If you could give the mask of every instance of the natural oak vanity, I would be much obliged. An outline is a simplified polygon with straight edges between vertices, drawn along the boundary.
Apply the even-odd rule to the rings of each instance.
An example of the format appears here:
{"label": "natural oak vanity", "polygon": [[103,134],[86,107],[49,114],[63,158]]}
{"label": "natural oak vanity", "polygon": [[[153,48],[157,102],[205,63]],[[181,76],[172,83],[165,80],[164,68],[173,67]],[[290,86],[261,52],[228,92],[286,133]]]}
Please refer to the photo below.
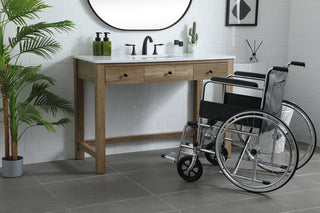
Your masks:
{"label": "natural oak vanity", "polygon": [[[180,57],[146,58],[148,59],[138,58],[134,58],[130,56],[74,56],[74,87],[76,114],[75,119],[75,151],[76,159],[83,159],[85,152],[95,158],[96,162],[96,173],[105,173],[105,144],[154,139],[180,137],[183,132],[175,132],[155,134],[110,138],[106,139],[105,118],[106,113],[105,108],[105,84],[126,84],[156,82],[171,81],[194,81],[194,120],[198,120],[198,115],[202,84],[204,79],[209,79],[214,76],[223,77],[233,73],[233,67],[234,57],[230,56],[205,55],[201,56],[195,56],[186,54]],[[95,88],[95,140],[84,140],[84,87],[83,80],[94,82]],[[190,137],[195,133],[189,132]]]}

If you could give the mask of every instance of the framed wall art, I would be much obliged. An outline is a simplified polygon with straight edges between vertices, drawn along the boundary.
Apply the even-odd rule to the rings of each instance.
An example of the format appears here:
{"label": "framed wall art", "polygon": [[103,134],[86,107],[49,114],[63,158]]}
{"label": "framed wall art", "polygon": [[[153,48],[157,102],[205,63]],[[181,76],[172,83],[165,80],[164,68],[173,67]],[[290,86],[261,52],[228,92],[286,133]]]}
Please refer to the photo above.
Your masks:
{"label": "framed wall art", "polygon": [[227,0],[226,19],[226,26],[257,26],[259,0]]}

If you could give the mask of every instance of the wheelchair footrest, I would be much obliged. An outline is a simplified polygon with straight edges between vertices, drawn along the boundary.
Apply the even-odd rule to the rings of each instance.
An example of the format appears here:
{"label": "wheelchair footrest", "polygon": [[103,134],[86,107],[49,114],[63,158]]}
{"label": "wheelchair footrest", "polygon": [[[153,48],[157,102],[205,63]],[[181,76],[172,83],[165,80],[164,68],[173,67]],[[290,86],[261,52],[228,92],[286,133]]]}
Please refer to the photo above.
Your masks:
{"label": "wheelchair footrest", "polygon": [[176,158],[176,153],[172,152],[172,153],[167,154],[169,155],[161,154],[161,157],[170,161],[171,162],[176,163],[177,159]]}

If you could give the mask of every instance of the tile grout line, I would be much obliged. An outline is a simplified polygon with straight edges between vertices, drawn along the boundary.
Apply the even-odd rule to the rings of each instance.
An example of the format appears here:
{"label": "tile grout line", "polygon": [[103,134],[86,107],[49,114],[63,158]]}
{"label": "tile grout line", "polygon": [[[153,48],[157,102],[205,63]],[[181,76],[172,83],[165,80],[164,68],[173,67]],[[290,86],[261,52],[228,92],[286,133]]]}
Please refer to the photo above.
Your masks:
{"label": "tile grout line", "polygon": [[60,205],[62,205],[63,208],[70,213],[72,212],[62,203],[64,202],[62,202],[48,189],[38,178],[33,175],[29,169],[25,167],[26,171],[28,171],[33,178],[49,193]]}
{"label": "tile grout line", "polygon": [[[153,169],[143,169],[131,170],[122,172],[125,174],[128,173],[142,172],[145,171],[149,171],[156,170],[156,168],[151,168]],[[111,167],[111,165],[107,165],[110,167]]]}
{"label": "tile grout line", "polygon": [[308,208],[300,209],[293,210],[282,212],[279,213],[290,213],[299,212],[307,210],[320,209],[320,206],[318,206],[316,207]]}
{"label": "tile grout line", "polygon": [[218,205],[225,204],[229,204],[227,203],[233,202],[244,201],[257,199],[259,197],[254,198],[253,196],[253,198],[247,197],[249,198],[244,198],[232,200],[218,202],[213,204],[208,204],[210,203],[206,204],[206,203],[200,205],[196,205],[191,207],[185,208],[180,208],[175,210],[178,210],[180,212],[183,210],[193,209],[195,208],[204,207],[208,207],[213,206],[211,207]]}
{"label": "tile grout line", "polygon": [[[128,199],[119,200],[107,202],[100,203],[88,205],[75,207],[70,208],[70,210],[73,210],[81,208],[92,207],[101,205],[106,204],[110,204],[117,203],[125,201],[129,201],[141,199],[146,198],[156,197],[152,194],[148,196],[146,196],[140,197]],[[108,165],[106,165],[116,172],[115,174],[106,175],[94,176],[96,177],[107,176],[116,175],[120,175],[125,178],[128,179],[127,177],[123,175],[117,170]],[[169,213],[175,210],[169,210],[167,211],[162,211],[158,213],[164,213],[168,212]],[[91,178],[93,177],[89,177],[85,178],[78,178],[80,179],[84,179]],[[129,181],[137,185],[136,183],[129,179]],[[53,212],[46,212],[49,213],[55,213]],[[147,190],[144,189],[145,188],[143,188],[146,192]],[[70,180],[65,180],[68,181]],[[138,187],[140,187],[142,188],[141,186]]]}
{"label": "tile grout line", "polygon": [[182,213],[180,209],[173,209],[175,210],[170,210],[166,211],[154,212],[157,213],[170,213],[175,212]]}
{"label": "tile grout line", "polygon": [[312,173],[309,173],[296,175],[301,177],[311,175],[320,174],[320,172],[316,172]]}
{"label": "tile grout line", "polygon": [[[185,210],[195,208],[201,207],[204,206],[212,206],[230,203],[230,201],[224,201],[213,204],[204,204],[193,206],[189,208],[183,208],[175,209],[176,210],[180,210],[178,211]],[[316,188],[318,189],[308,190],[301,190],[297,191],[287,192],[276,194],[273,195],[275,196],[279,196],[287,194],[303,192],[310,191],[316,191],[320,189],[320,188]],[[234,201],[240,201],[253,200],[259,197],[254,198],[254,197],[252,198],[244,198],[233,200]],[[281,213],[289,213],[294,212],[299,210],[290,210],[292,211],[280,212]],[[315,209],[320,208],[320,207],[316,207],[312,208],[309,209]],[[179,192],[174,192],[177,193]],[[303,210],[305,209],[300,209]]]}
{"label": "tile grout line", "polygon": [[105,164],[109,166],[111,165],[124,163],[128,163],[136,161],[147,160],[151,158],[152,157],[143,157],[143,158],[128,160],[120,161],[108,163]]}
{"label": "tile grout line", "polygon": [[274,193],[273,196],[278,196],[282,195],[291,194],[303,192],[314,191],[320,191],[320,187],[318,188],[308,189],[302,190],[292,191],[286,192]]}
{"label": "tile grout line", "polygon": [[91,177],[87,176],[89,177],[76,178],[64,180],[57,181],[47,182],[43,184],[47,185],[59,183],[62,183],[72,181],[80,180],[91,179],[95,178],[104,177],[117,175],[119,174],[114,173],[116,174],[107,174],[96,176],[89,176]]}
{"label": "tile grout line", "polygon": [[[145,156],[147,157],[143,157],[136,159],[126,160],[120,161],[122,160],[118,161],[117,161],[105,164],[108,165],[112,164],[125,163],[134,161],[145,160],[151,158],[149,157]],[[158,151],[162,150],[166,151],[164,150],[170,151],[166,149],[155,149],[157,150],[152,150],[144,151],[142,152]],[[177,147],[169,148],[167,149],[178,149],[178,145]],[[126,153],[120,153],[118,154],[113,154],[115,155],[128,154]],[[131,153],[136,153],[134,152],[128,152]],[[110,154],[109,157],[112,157]],[[107,154],[106,156],[108,156]],[[139,152],[138,153],[139,155]]]}
{"label": "tile grout line", "polygon": [[79,209],[81,208],[92,207],[101,205],[105,204],[109,204],[118,203],[126,201],[130,201],[146,198],[150,198],[154,196],[150,195],[148,196],[138,197],[136,198],[126,199],[113,201],[100,203],[87,205],[83,206],[73,207],[69,209],[72,210]]}
{"label": "tile grout line", "polygon": [[179,193],[190,192],[195,191],[201,189],[215,189],[219,191],[219,190],[222,191],[225,189],[215,187],[213,186],[201,186],[200,184],[199,188],[188,189],[179,191],[167,192],[159,194],[162,195],[170,195]]}
{"label": "tile grout line", "polygon": [[[66,182],[78,180],[81,180],[95,178],[107,176],[111,176],[116,175],[118,174],[116,173],[112,174],[101,174],[94,176],[90,176],[78,178],[74,178],[62,180],[48,182],[42,183],[46,185],[47,185]],[[110,168],[116,172],[114,169],[109,166],[108,167]],[[29,172],[30,174],[32,173],[30,172]]]}
{"label": "tile grout line", "polygon": [[320,183],[306,177],[304,176],[299,177],[309,181],[318,185],[320,185]]}
{"label": "tile grout line", "polygon": [[177,208],[176,208],[158,196],[154,193],[144,187],[140,184],[136,182],[124,174],[117,170],[111,166],[110,165],[108,165],[122,176],[127,179],[131,182],[137,185],[144,190],[149,193],[153,196],[160,200],[161,201],[170,208],[172,208],[172,210],[177,210]]}

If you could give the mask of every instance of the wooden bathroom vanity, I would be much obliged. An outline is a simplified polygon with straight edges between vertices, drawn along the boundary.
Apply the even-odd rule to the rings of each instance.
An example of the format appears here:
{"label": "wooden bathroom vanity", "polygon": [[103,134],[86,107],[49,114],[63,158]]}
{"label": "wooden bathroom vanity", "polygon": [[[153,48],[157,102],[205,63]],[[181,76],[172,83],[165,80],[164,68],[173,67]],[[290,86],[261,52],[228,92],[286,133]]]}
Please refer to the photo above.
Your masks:
{"label": "wooden bathroom vanity", "polygon": [[[187,54],[180,57],[136,58],[129,56],[74,56],[74,89],[76,113],[75,120],[75,159],[83,159],[85,156],[85,152],[95,158],[96,162],[96,173],[100,174],[105,173],[105,144],[154,139],[180,137],[183,132],[175,132],[144,135],[140,135],[112,138],[106,138],[106,132],[105,119],[106,115],[105,102],[105,84],[127,84],[172,81],[194,81],[194,121],[198,120],[198,116],[202,85],[204,79],[209,79],[214,76],[223,77],[233,73],[234,56],[221,56],[213,55],[195,56]],[[84,121],[84,80],[90,81],[94,83],[95,91],[95,140],[85,140]],[[190,137],[194,135],[194,132],[189,132]]]}

